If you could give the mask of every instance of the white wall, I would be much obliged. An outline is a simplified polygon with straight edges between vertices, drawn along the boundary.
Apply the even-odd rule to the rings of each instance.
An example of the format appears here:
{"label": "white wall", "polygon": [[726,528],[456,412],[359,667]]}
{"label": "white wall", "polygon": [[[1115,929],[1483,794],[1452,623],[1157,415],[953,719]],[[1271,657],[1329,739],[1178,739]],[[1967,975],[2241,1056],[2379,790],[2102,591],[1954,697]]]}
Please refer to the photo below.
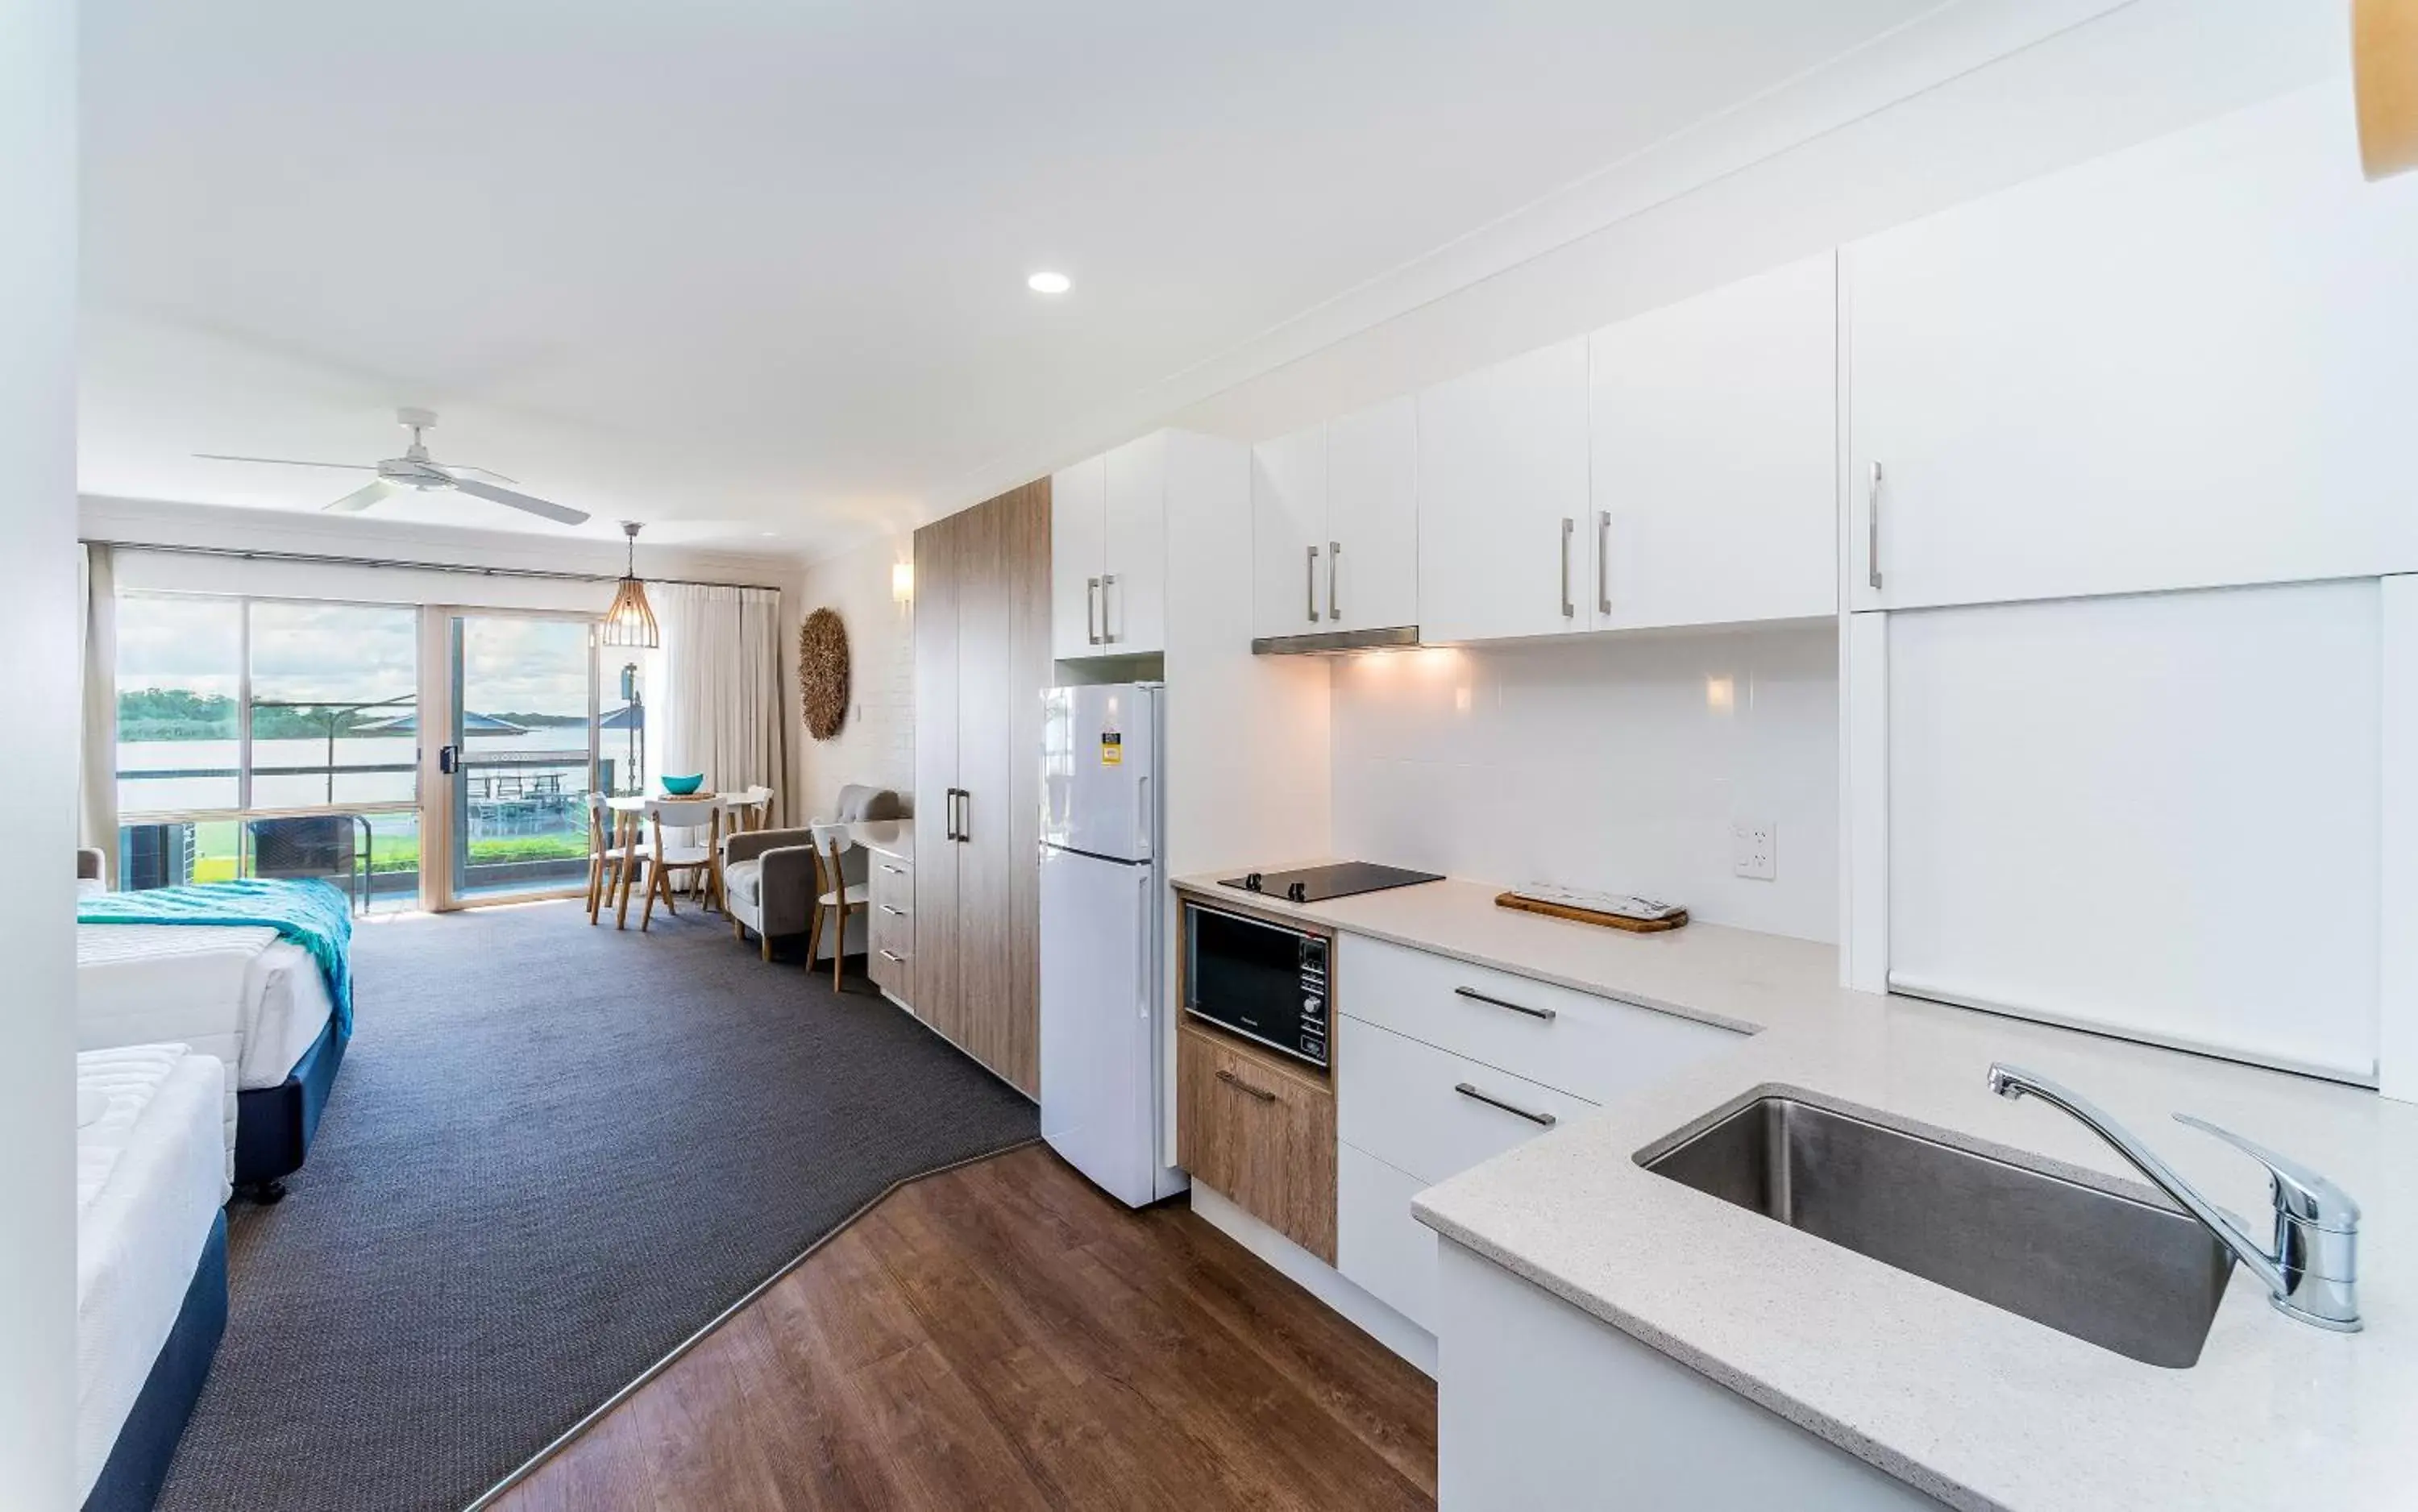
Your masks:
{"label": "white wall", "polygon": [[[1507,884],[1533,881],[1643,893],[1687,906],[1695,919],[1829,941],[1837,928],[1837,658],[1835,632],[1828,622],[1808,626],[1371,653],[1338,660],[1333,678],[1334,846],[1336,853]],[[1741,818],[1778,824],[1776,878],[1740,879],[1731,873],[1731,825]]]}
{"label": "white wall", "polygon": [[847,632],[850,655],[850,703],[842,729],[833,739],[819,742],[805,734],[801,714],[791,742],[799,754],[801,806],[791,809],[791,818],[829,815],[842,785],[859,783],[894,788],[911,807],[914,770],[913,610],[893,600],[893,565],[913,561],[912,536],[903,534],[885,538],[806,568],[799,590],[799,618],[825,606],[837,612]]}
{"label": "white wall", "polygon": [[52,1509],[71,1505],[74,1398],[73,881],[68,859],[75,842],[78,649],[73,542],[76,204],[75,8],[69,0],[16,0],[0,9],[0,557],[11,564],[9,590],[0,596],[0,642],[9,647],[8,718],[0,724],[0,769],[9,773],[11,844],[24,863],[0,869],[0,919],[7,920],[8,1048],[0,1058],[0,1142],[11,1163],[8,1221],[0,1224],[0,1508]]}

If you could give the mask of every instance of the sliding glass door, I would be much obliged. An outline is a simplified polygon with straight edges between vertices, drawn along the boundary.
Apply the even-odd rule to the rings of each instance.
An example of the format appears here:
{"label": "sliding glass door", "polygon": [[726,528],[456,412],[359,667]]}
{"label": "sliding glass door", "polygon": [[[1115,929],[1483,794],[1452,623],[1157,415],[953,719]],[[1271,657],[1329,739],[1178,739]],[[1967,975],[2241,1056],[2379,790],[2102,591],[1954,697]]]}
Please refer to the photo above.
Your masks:
{"label": "sliding glass door", "polygon": [[436,763],[449,846],[432,902],[436,907],[565,894],[584,889],[589,856],[588,795],[598,787],[600,731],[595,625],[592,619],[450,609],[444,612],[448,685]]}

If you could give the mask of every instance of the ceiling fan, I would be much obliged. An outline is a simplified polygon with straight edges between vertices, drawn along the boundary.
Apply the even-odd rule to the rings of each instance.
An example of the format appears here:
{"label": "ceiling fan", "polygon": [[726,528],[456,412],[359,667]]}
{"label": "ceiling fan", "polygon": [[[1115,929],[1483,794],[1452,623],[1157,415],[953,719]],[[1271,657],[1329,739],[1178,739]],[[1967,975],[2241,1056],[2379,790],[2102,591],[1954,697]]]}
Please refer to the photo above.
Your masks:
{"label": "ceiling fan", "polygon": [[428,492],[449,489],[565,524],[575,525],[589,520],[588,513],[466,476],[474,473],[507,483],[517,481],[486,468],[436,464],[423,443],[421,433],[436,426],[436,414],[424,408],[406,407],[397,410],[397,420],[411,432],[411,440],[403,456],[373,464],[334,463],[195,452],[194,456],[214,460],[375,471],[377,479],[325,507],[329,512],[360,512],[407,489]]}

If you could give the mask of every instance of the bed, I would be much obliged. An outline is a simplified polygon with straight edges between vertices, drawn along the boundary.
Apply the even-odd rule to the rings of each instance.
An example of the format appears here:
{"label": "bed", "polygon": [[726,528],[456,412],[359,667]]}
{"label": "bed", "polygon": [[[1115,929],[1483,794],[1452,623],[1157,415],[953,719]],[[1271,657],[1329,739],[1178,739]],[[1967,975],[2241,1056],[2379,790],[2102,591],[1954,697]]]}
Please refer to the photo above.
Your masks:
{"label": "bed", "polygon": [[[199,905],[176,922],[144,921],[142,914],[186,900],[223,901],[230,915],[267,911],[268,900],[308,898],[318,884],[291,884],[291,893],[262,884],[216,884],[82,899],[78,930],[79,1049],[182,1041],[230,1067],[222,1121],[233,1182],[254,1197],[271,1202],[283,1195],[282,1178],[301,1167],[349,1039],[348,1003],[338,1000],[345,983],[324,960],[268,923],[210,923]],[[349,951],[348,916],[347,929],[337,950]]]}
{"label": "bed", "polygon": [[81,1052],[78,1057],[77,1407],[75,1451],[79,1496],[85,1512],[128,1512],[151,1506],[208,1370],[227,1317],[225,1201],[229,1193],[221,1118],[227,1073],[218,1059],[175,1043]]}

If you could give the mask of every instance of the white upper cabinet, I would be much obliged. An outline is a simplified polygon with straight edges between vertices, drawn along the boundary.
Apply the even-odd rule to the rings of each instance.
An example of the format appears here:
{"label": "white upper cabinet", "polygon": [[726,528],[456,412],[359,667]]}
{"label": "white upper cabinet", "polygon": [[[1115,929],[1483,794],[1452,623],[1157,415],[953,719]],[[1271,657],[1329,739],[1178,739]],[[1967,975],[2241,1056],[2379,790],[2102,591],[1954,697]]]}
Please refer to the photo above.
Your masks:
{"label": "white upper cabinet", "polygon": [[1102,568],[1102,622],[1106,650],[1116,655],[1162,652],[1165,649],[1167,432],[1158,432],[1119,447],[1107,454]]}
{"label": "white upper cabinet", "polygon": [[2339,87],[2319,87],[2265,103],[1891,231],[1848,249],[1852,441],[1848,577],[1854,607],[1904,607],[2349,576],[2418,569],[2418,177],[2365,184]]}
{"label": "white upper cabinet", "polygon": [[1253,449],[1254,634],[1267,638],[1416,625],[1418,621],[1418,444],[1416,402],[1405,396],[1261,444]]}
{"label": "white upper cabinet", "polygon": [[1356,631],[1413,625],[1418,622],[1417,423],[1416,399],[1406,395],[1333,420],[1326,429],[1327,613],[1331,628]]}
{"label": "white upper cabinet", "polygon": [[1628,629],[1830,616],[1837,608],[1837,392],[1835,259],[1826,253],[1625,321],[1592,337],[1590,575],[1584,592],[1594,629]]}
{"label": "white upper cabinet", "polygon": [[1053,475],[1051,491],[1052,658],[1068,661],[1106,653],[1100,624],[1106,524],[1106,457],[1094,457]]}
{"label": "white upper cabinet", "polygon": [[1052,657],[1062,660],[1161,652],[1165,644],[1165,588],[1166,432],[1154,434],[1052,475]]}
{"label": "white upper cabinet", "polygon": [[1323,423],[1254,446],[1250,461],[1254,563],[1253,634],[1261,638],[1318,634],[1327,629],[1324,573],[1326,542],[1327,427]]}
{"label": "white upper cabinet", "polygon": [[1582,338],[1545,348],[1422,390],[1417,394],[1417,603],[1423,640],[1441,642],[1559,634],[1592,628],[1592,531],[1582,527],[1589,510],[1587,340]]}

